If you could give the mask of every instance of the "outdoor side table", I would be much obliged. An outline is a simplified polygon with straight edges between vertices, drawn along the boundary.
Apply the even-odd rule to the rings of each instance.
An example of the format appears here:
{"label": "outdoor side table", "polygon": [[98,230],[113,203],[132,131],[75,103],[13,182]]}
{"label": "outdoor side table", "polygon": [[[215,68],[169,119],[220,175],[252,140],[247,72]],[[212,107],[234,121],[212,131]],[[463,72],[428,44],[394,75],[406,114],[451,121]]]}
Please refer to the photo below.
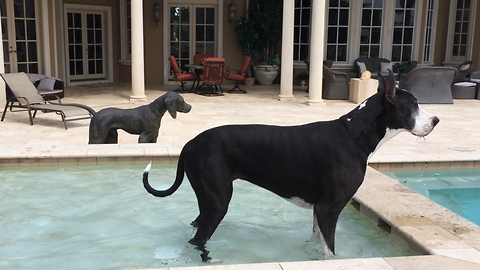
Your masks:
{"label": "outdoor side table", "polygon": [[370,79],[362,80],[358,78],[352,78],[350,81],[349,97],[349,101],[357,104],[363,101],[376,93],[377,93],[378,84],[378,80],[374,79]]}

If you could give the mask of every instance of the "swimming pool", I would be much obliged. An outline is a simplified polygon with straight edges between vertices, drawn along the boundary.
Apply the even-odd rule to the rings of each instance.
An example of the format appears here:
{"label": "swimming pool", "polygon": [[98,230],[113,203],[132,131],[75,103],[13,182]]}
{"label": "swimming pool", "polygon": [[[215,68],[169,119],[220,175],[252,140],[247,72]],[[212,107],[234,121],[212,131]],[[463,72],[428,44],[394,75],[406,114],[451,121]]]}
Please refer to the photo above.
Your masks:
{"label": "swimming pool", "polygon": [[[199,252],[186,243],[195,233],[189,223],[198,215],[196,198],[187,180],[174,195],[163,199],[153,197],[144,190],[141,179],[144,166],[95,166],[89,167],[77,167],[23,168],[1,169],[0,189],[0,269],[126,269],[172,267],[202,265]],[[235,181],[234,195],[227,215],[207,245],[213,257],[227,264],[316,260],[319,253],[315,246],[306,242],[310,238],[312,225],[312,211],[300,208],[264,190],[243,181]],[[338,258],[359,258],[416,255],[404,241],[395,238],[378,227],[370,225],[367,219],[352,206],[348,205],[341,215],[337,228],[336,250]],[[175,165],[154,164],[151,174],[152,185],[159,189],[169,187],[173,181],[175,173]]]}
{"label": "swimming pool", "polygon": [[480,169],[463,169],[461,170],[436,170],[414,171],[392,171],[383,173],[397,180],[404,185],[441,205],[455,213],[467,219],[480,226],[480,212],[477,210],[480,209]]}

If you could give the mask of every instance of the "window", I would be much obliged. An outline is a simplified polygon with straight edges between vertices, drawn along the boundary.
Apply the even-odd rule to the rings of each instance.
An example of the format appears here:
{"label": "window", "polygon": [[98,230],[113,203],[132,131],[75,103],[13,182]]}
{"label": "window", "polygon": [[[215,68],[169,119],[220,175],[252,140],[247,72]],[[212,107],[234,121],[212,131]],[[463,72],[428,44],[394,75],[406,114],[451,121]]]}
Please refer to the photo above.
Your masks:
{"label": "window", "polygon": [[327,39],[326,50],[326,60],[332,60],[338,62],[343,62],[347,61],[348,44],[349,22],[349,18],[350,0],[329,0],[328,17]]}
{"label": "window", "polygon": [[428,0],[426,14],[425,36],[424,43],[423,62],[425,63],[429,63],[433,62],[433,48],[434,32],[435,0]]}
{"label": "window", "polygon": [[468,36],[470,8],[470,0],[457,0],[457,6],[455,18],[454,34],[452,52],[452,56],[466,56]]}
{"label": "window", "polygon": [[120,11],[122,20],[121,21],[121,41],[122,39],[121,46],[121,58],[120,62],[124,64],[130,64],[132,48],[131,41],[131,0],[121,0],[121,4]]}
{"label": "window", "polygon": [[381,36],[382,30],[382,18],[383,0],[363,0],[361,24],[360,50],[359,55],[362,57],[379,57],[380,55]]}
{"label": "window", "polygon": [[413,40],[415,13],[415,0],[397,0],[395,6],[394,26],[393,31],[393,36],[392,55],[391,60],[396,62],[399,61],[406,61],[411,60],[412,50],[413,44]]}
{"label": "window", "polygon": [[311,4],[311,0],[299,0],[295,2],[295,7],[294,30],[294,61],[303,61],[307,59],[309,54],[310,30],[311,9],[310,11]]}

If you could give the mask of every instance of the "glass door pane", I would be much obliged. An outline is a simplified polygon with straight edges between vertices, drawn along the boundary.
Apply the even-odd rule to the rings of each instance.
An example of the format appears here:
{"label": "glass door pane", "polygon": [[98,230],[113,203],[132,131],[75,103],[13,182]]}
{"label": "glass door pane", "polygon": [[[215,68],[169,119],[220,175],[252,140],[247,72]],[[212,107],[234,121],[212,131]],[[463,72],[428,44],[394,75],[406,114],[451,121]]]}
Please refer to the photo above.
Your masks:
{"label": "glass door pane", "polygon": [[83,57],[84,57],[83,53],[82,22],[82,13],[78,12],[67,12],[67,38],[68,56],[68,60],[69,74],[74,78],[80,76],[80,78],[84,78],[85,71],[84,70]]}
{"label": "glass door pane", "polygon": [[206,54],[215,55],[215,9],[210,7],[196,7],[195,10],[195,54],[199,53]]}
{"label": "glass door pane", "polygon": [[364,0],[362,10],[361,32],[360,45],[360,51],[359,53],[360,57],[379,57],[380,55],[381,32],[382,28],[382,22],[383,0]]}
{"label": "glass door pane", "polygon": [[395,10],[394,25],[393,34],[392,61],[398,62],[411,60],[411,57],[413,45],[413,40],[415,12],[415,0],[404,0],[402,1],[396,1]]}
{"label": "glass door pane", "polygon": [[[183,6],[170,6],[170,23],[169,44],[170,54],[176,58],[179,69],[186,72],[185,64],[193,62],[193,56],[197,53],[216,55],[216,28],[215,24],[216,20],[216,7],[210,6],[185,5]],[[170,64],[170,79],[173,79],[173,71]]]}
{"label": "glass door pane", "polygon": [[[190,34],[191,36],[190,27],[190,21],[191,23],[190,14],[191,7],[180,7],[176,6],[170,8],[170,55],[172,55],[176,58],[180,71],[185,69],[184,65],[189,63],[191,58],[190,51]],[[170,74],[174,74],[171,66],[170,65]]]}
{"label": "glass door pane", "polygon": [[470,11],[470,0],[457,0],[456,12],[454,20],[453,43],[451,54],[451,59],[457,62],[462,62],[467,60],[467,51],[469,35]]}
{"label": "glass door pane", "polygon": [[70,79],[75,80],[101,78],[105,78],[104,43],[103,18],[103,12],[72,11],[67,13],[67,30],[68,66]]}
{"label": "glass door pane", "polygon": [[94,75],[102,75],[104,72],[103,50],[104,46],[102,24],[102,13],[95,14],[91,13],[86,13],[86,27],[87,51],[86,55],[88,64],[87,67],[87,77],[91,77]]}
{"label": "glass door pane", "polygon": [[5,72],[12,72],[39,73],[39,65],[37,33],[36,10],[34,0],[19,0],[11,1],[1,0],[0,7],[1,9],[2,39],[4,50]]}

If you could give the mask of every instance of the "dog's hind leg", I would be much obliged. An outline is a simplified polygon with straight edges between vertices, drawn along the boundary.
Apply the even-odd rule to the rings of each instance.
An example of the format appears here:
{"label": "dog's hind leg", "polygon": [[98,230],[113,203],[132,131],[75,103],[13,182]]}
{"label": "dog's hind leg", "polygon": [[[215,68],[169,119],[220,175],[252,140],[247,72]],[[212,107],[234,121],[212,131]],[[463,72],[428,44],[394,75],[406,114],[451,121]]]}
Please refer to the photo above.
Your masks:
{"label": "dog's hind leg", "polygon": [[118,133],[116,129],[110,129],[107,135],[104,143],[107,144],[117,144],[118,142]]}
{"label": "dog's hind leg", "polygon": [[220,187],[218,185],[214,187],[203,184],[200,184],[201,187],[192,184],[196,193],[199,206],[200,215],[191,223],[198,228],[194,237],[189,242],[197,246],[202,252],[202,260],[205,262],[212,260],[208,255],[207,257],[208,252],[205,248],[205,245],[208,239],[212,236],[219,224],[223,219],[227,212],[229,203],[233,193],[233,186],[231,181],[225,183],[225,179],[221,181],[216,181],[216,183],[224,182],[225,184]]}

